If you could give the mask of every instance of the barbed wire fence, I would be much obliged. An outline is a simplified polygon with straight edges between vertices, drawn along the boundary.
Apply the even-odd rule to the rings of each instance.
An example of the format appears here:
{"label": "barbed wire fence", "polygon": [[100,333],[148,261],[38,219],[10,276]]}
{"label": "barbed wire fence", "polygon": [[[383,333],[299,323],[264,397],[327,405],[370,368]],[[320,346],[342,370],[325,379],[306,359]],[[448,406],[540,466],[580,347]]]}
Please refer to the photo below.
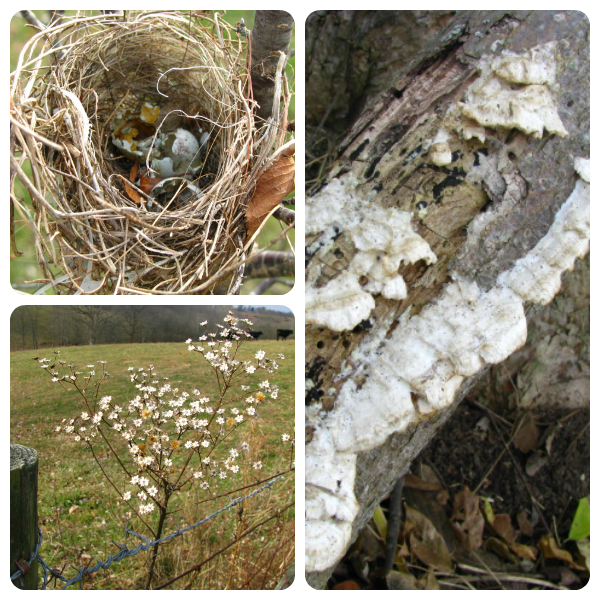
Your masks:
{"label": "barbed wire fence", "polygon": [[221,508],[197,522],[191,525],[181,528],[158,540],[150,541],[142,534],[132,531],[126,523],[125,530],[125,538],[131,535],[143,541],[135,548],[129,549],[125,543],[120,545],[112,542],[121,550],[114,555],[109,556],[103,561],[98,561],[93,567],[85,566],[78,568],[71,565],[78,573],[71,578],[65,577],[59,569],[49,567],[39,553],[43,538],[41,530],[38,526],[38,542],[29,560],[18,563],[18,570],[10,576],[12,581],[18,580],[27,573],[36,559],[41,565],[44,572],[41,590],[48,589],[48,583],[54,578],[61,580],[65,584],[59,589],[63,590],[83,580],[83,578],[102,569],[108,569],[112,564],[136,555],[142,551],[147,551],[152,547],[169,541],[209,521],[220,514],[231,509],[242,502],[268,489],[278,480],[284,477],[286,473],[282,473],[271,480],[264,485],[245,496],[234,499],[228,505]]}

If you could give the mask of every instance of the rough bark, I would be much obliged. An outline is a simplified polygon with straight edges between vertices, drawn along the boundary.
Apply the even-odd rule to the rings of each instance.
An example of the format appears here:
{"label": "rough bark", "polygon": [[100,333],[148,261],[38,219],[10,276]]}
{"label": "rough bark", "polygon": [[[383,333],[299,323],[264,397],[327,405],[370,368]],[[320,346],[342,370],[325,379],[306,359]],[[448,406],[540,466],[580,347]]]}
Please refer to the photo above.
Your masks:
{"label": "rough bark", "polygon": [[274,92],[275,86],[274,81],[280,52],[288,55],[294,21],[290,14],[285,11],[265,10],[257,10],[252,33],[251,66],[251,74],[254,97],[259,106],[257,115],[265,119],[270,117],[273,110]]}
{"label": "rough bark", "polygon": [[317,11],[311,14],[307,20],[306,51],[306,122],[309,127],[320,125],[333,132],[345,132],[352,120],[358,116],[366,103],[388,88],[396,75],[417,52],[421,50],[425,43],[435,37],[441,28],[453,16],[455,11],[349,11]]}
{"label": "rough bark", "polygon": [[[422,50],[375,100],[363,102],[363,95],[355,99],[342,66],[366,60],[353,54],[357,45],[343,41],[342,62],[336,62],[336,45],[343,36],[325,36],[319,27],[307,27],[308,66],[323,62],[312,73],[338,72],[344,106],[359,107],[360,114],[339,147],[339,156],[328,177],[328,182],[353,175],[357,183],[354,189],[364,202],[413,214],[412,227],[436,255],[438,261],[427,266],[422,260],[399,268],[409,293],[402,301],[374,294],[375,303],[367,321],[350,330],[306,325],[306,374],[311,383],[306,399],[312,413],[318,407],[323,423],[335,411],[340,392],[351,381],[358,391],[365,383],[365,356],[377,357],[377,343],[382,349],[402,325],[398,318],[417,315],[436,302],[454,277],[472,281],[483,294],[494,290],[500,274],[510,271],[518,260],[527,256],[548,232],[559,209],[571,194],[577,179],[572,165],[575,157],[589,158],[589,26],[585,15],[572,11],[458,12],[434,41],[417,41]],[[459,104],[481,75],[482,61],[506,51],[520,55],[555,41],[558,55],[556,82],[552,92],[556,107],[568,136],[554,135],[545,130],[539,138],[516,127],[485,127],[485,139],[466,139],[452,135],[448,142],[451,157],[436,158],[435,138],[448,124],[448,109]],[[369,519],[374,509],[456,405],[456,402],[416,420],[375,448],[358,453],[354,488],[360,511],[352,523],[353,538]],[[317,245],[318,236],[307,236],[307,281],[318,291],[348,269],[358,251],[351,233],[341,229],[325,250]],[[307,85],[307,113],[322,124],[330,107],[323,101],[312,101],[320,82],[318,76]],[[358,35],[360,15],[321,13],[319,23],[354,21],[352,35]],[[323,587],[332,568],[307,575],[311,586]],[[474,376],[465,377],[455,396],[459,400],[478,378]],[[377,55],[380,66],[371,66],[371,73],[385,73],[385,55],[384,51]],[[314,428],[309,424],[306,433],[307,445],[313,443]],[[331,128],[352,119],[351,108]],[[421,18],[415,12],[403,20],[413,24]],[[445,20],[446,13],[427,15],[429,19]],[[377,15],[362,16],[364,23],[377,21]],[[475,177],[482,164],[491,166],[479,177]],[[368,273],[359,283],[369,285]],[[473,226],[476,217],[483,226]],[[332,90],[325,97],[336,98]],[[359,349],[371,347],[370,354]]]}

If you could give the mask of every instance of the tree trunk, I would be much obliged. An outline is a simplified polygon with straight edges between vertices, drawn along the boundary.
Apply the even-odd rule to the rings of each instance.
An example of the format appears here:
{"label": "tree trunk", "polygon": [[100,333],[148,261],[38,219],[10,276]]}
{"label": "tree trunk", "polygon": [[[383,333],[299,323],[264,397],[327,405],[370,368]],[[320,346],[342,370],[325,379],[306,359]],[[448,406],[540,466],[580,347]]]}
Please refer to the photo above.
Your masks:
{"label": "tree trunk", "polygon": [[[589,24],[584,14],[573,11],[457,12],[433,41],[424,36],[411,43],[418,52],[396,76],[390,67],[389,87],[372,101],[364,90],[352,103],[360,112],[354,121],[351,109],[344,118],[352,125],[336,151],[337,156],[321,189],[306,201],[306,343],[306,565],[310,585],[323,587],[331,570],[377,506],[481,374],[524,345],[532,306],[549,304],[560,288],[561,276],[589,249]],[[319,13],[307,23],[308,87],[316,97],[323,66],[311,70],[311,65],[333,61],[335,73],[359,59],[350,51],[338,66],[335,35],[326,38],[315,22],[344,21],[344,13]],[[419,23],[419,17],[443,25],[449,13],[400,13],[386,22]],[[307,116],[316,102],[322,105],[313,112],[322,127],[340,127],[340,118],[329,121],[326,101],[307,95]],[[388,56],[382,49],[371,69],[375,85],[380,85]],[[367,12],[364,20],[381,25],[387,21]],[[340,75],[341,97],[347,94],[348,77]],[[356,35],[367,37],[354,18]]]}

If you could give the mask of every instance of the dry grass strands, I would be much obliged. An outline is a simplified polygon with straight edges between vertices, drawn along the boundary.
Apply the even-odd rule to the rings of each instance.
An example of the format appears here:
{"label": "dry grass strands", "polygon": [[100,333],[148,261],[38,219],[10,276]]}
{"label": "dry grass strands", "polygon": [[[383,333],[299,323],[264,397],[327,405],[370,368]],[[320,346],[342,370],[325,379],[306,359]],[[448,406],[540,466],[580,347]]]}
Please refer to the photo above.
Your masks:
{"label": "dry grass strands", "polygon": [[[249,243],[245,229],[245,209],[270,155],[282,143],[287,104],[266,122],[255,120],[246,60],[247,43],[217,12],[187,13],[168,11],[86,16],[80,14],[36,34],[22,51],[17,68],[11,75],[11,198],[13,205],[34,231],[38,258],[47,282],[57,293],[152,294],[214,294],[217,285],[225,283],[230,294],[238,290]],[[20,179],[31,196],[31,206],[15,196],[14,178]],[[192,141],[191,158],[174,168],[181,157],[177,149]]]}

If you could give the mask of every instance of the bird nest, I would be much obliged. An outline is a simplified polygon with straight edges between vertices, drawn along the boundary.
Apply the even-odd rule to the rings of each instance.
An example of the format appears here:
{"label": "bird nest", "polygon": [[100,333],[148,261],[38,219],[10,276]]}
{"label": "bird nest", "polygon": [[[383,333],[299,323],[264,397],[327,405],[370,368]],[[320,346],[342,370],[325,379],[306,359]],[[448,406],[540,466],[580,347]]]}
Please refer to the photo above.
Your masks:
{"label": "bird nest", "polygon": [[[277,101],[273,116],[266,121],[255,118],[249,76],[246,32],[230,25],[216,12],[187,13],[169,12],[133,12],[122,15],[77,16],[38,32],[26,45],[11,76],[11,175],[23,183],[31,198],[30,204],[17,197],[11,181],[11,204],[33,228],[38,261],[44,273],[44,283],[57,293],[172,294],[237,293],[247,252],[255,236],[248,239],[244,212],[260,175],[274,150],[283,143],[282,130],[286,112]],[[276,81],[276,98],[285,93],[283,62]]]}

